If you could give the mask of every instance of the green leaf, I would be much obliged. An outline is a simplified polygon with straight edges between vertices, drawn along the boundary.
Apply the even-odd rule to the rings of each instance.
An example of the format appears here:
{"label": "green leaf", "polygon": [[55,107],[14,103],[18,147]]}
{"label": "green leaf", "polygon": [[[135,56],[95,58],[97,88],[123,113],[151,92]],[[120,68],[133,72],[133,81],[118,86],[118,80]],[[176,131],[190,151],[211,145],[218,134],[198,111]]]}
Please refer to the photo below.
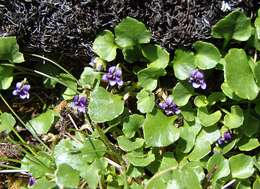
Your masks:
{"label": "green leaf", "polygon": [[138,46],[133,46],[125,48],[122,50],[124,57],[124,58],[127,62],[132,63],[139,61],[142,57],[143,58],[140,47]]}
{"label": "green leaf", "polygon": [[217,126],[213,126],[209,127],[203,127],[200,132],[197,138],[197,140],[206,141],[208,141],[210,144],[214,144],[221,136],[220,131]]}
{"label": "green leaf", "polygon": [[226,114],[224,118],[224,125],[228,127],[230,129],[237,128],[241,126],[242,126],[244,119],[243,110],[237,105],[235,105],[231,107],[231,113]]}
{"label": "green leaf", "polygon": [[131,141],[124,136],[119,136],[117,139],[119,147],[123,150],[128,152],[133,151],[137,149],[142,147],[144,144],[144,139],[140,138],[135,138],[135,140],[133,141]]}
{"label": "green leaf", "polygon": [[251,114],[250,109],[244,112],[244,120],[243,124],[239,129],[240,132],[249,137],[251,137],[258,132],[258,131],[260,127],[260,121],[254,116]]}
{"label": "green leaf", "polygon": [[166,68],[169,62],[169,53],[164,49],[158,45],[150,44],[149,44],[142,47],[142,52],[143,56],[151,62],[148,66],[149,67],[164,68],[162,69]]}
{"label": "green leaf", "polygon": [[245,14],[240,11],[234,11],[228,15],[224,18],[217,22],[215,26],[213,26],[212,31],[212,36],[216,38],[224,38],[226,42],[226,43],[232,39],[234,39],[240,41],[247,41],[251,35],[251,30],[252,30],[250,18],[246,17]]}
{"label": "green leaf", "polygon": [[70,75],[65,73],[62,73],[58,75],[57,78],[62,82],[67,85],[65,86],[75,92],[76,90],[77,92],[77,83],[74,78]]}
{"label": "green leaf", "polygon": [[252,100],[256,98],[259,90],[254,79],[254,77],[251,69],[248,63],[248,59],[246,54],[244,50],[242,49],[230,49],[228,53],[225,57],[225,61],[226,61],[224,68],[225,78],[228,85],[235,93],[235,94],[244,99]]}
{"label": "green leaf", "polygon": [[196,68],[195,63],[194,64],[195,59],[194,54],[191,52],[186,52],[182,50],[178,49],[177,49],[175,53],[175,56],[173,61],[173,65],[174,73],[177,79],[184,80],[190,77],[191,72]]}
{"label": "green leaf", "polygon": [[182,167],[185,169],[189,169],[193,171],[196,175],[200,183],[201,182],[204,180],[205,176],[205,175],[202,163],[197,161],[192,161],[187,163]]}
{"label": "green leaf", "polygon": [[57,165],[64,164],[64,163],[69,165],[74,169],[79,171],[81,175],[84,175],[89,163],[93,162],[94,160],[98,159],[104,155],[106,151],[106,148],[104,144],[100,140],[96,139],[88,138],[83,143],[79,143],[71,140],[69,139],[64,139],[59,142],[55,147],[54,151],[54,155],[55,161]]}
{"label": "green leaf", "polygon": [[90,89],[94,87],[95,81],[96,79],[98,82],[101,78],[101,77],[99,72],[95,72],[95,70],[89,67],[85,67],[83,72],[82,73],[80,77],[80,81],[79,79],[80,84],[83,88],[87,88]]}
{"label": "green leaf", "polygon": [[92,189],[96,189],[107,166],[107,162],[103,159],[97,159],[85,170],[84,175],[80,175],[87,181],[88,185],[88,188]]}
{"label": "green leaf", "polygon": [[47,111],[34,118],[28,122],[27,123],[26,125],[27,129],[31,131],[31,133],[35,133],[35,131],[37,135],[42,135],[48,133],[48,132],[52,125],[54,121],[55,116],[55,112],[52,110],[47,110]]}
{"label": "green leaf", "polygon": [[183,106],[187,104],[191,96],[194,95],[194,92],[192,87],[186,83],[180,82],[178,82],[173,89],[172,93],[173,99],[174,102],[179,106]]}
{"label": "green leaf", "polygon": [[258,17],[255,19],[254,26],[255,26],[257,39],[260,39],[260,16],[258,13]]}
{"label": "green leaf", "polygon": [[0,117],[0,133],[4,131],[5,132],[8,134],[9,133],[12,131],[14,126],[15,126],[16,122],[16,121],[12,115],[13,114],[10,114],[6,112],[5,112],[1,114]]}
{"label": "green leaf", "polygon": [[144,113],[148,113],[152,112],[153,109],[155,104],[155,97],[153,93],[144,89],[142,90],[138,93],[136,97],[137,97],[138,101],[137,102],[137,108],[140,112]]}
{"label": "green leaf", "polygon": [[201,126],[199,124],[195,123],[195,125],[191,126],[186,123],[184,123],[184,126],[180,128],[180,139],[178,141],[177,150],[179,150],[184,153],[189,153],[192,149],[195,143],[195,141],[196,137],[199,132],[201,128]]}
{"label": "green leaf", "polygon": [[195,106],[199,107],[198,108],[202,107],[206,107],[208,104],[209,103],[207,97],[204,95],[200,95],[195,97],[194,102]]}
{"label": "green leaf", "polygon": [[55,182],[51,181],[50,181],[44,177],[43,177],[39,179],[38,178],[36,184],[31,187],[31,189],[52,189],[56,186]]}
{"label": "green leaf", "polygon": [[124,109],[124,103],[122,99],[119,95],[114,95],[108,92],[103,88],[99,87],[90,93],[90,99],[88,108],[88,112],[90,117],[92,121],[99,123],[101,123],[112,120],[122,114]]}
{"label": "green leaf", "polygon": [[222,102],[226,102],[226,100],[227,100],[225,95],[221,92],[212,92],[208,97],[208,105],[211,106],[215,104],[217,104],[215,103],[219,101]]}
{"label": "green leaf", "polygon": [[226,81],[223,83],[222,82],[221,88],[224,94],[231,99],[239,101],[240,99],[241,101],[241,98],[237,96],[234,92],[229,86]]}
{"label": "green leaf", "polygon": [[7,60],[12,63],[21,63],[25,61],[24,58],[23,54],[19,52],[19,47],[16,40],[16,37],[0,37],[0,60]]}
{"label": "green leaf", "polygon": [[260,187],[260,178],[258,175],[253,185],[253,189],[259,189]]}
{"label": "green leaf", "polygon": [[36,154],[37,155],[32,155],[28,153],[26,155],[23,159],[21,163],[21,169],[23,170],[27,170],[31,173],[33,177],[37,178],[42,177],[47,174],[51,174],[52,168],[51,170],[53,162],[52,161],[50,158],[50,156],[45,153],[41,151]]}
{"label": "green leaf", "polygon": [[144,120],[144,116],[136,114],[132,114],[134,115],[130,115],[128,119],[124,121],[123,126],[123,130],[122,130],[124,134],[127,138],[131,138],[134,137],[135,134],[138,129],[142,127]]}
{"label": "green leaf", "polygon": [[127,152],[126,157],[131,164],[138,167],[143,167],[147,166],[152,162],[155,160],[155,155],[150,151],[146,154],[145,154],[142,152],[133,151],[133,152],[128,153]]}
{"label": "green leaf", "polygon": [[239,155],[232,156],[229,160],[232,176],[233,178],[244,179],[248,178],[249,177],[254,173],[253,162],[253,158],[249,156],[242,154],[237,154]]}
{"label": "green leaf", "polygon": [[0,90],[3,89],[4,89],[4,90],[9,88],[10,87],[13,80],[13,68],[9,67],[3,66],[0,65]]}
{"label": "green leaf", "polygon": [[149,67],[139,71],[137,74],[138,80],[138,84],[143,87],[143,88],[147,90],[152,91],[157,87],[157,81],[160,76],[164,76],[166,74],[165,70],[161,68]]}
{"label": "green leaf", "polygon": [[219,110],[215,112],[210,114],[209,112],[208,114],[207,108],[203,107],[198,109],[198,117],[200,121],[203,126],[207,127],[211,126],[215,124],[220,120],[221,116],[221,112]]}
{"label": "green leaf", "polygon": [[168,169],[169,167],[174,168],[174,167],[176,168],[178,167],[178,163],[175,159],[174,157],[174,153],[172,152],[167,152],[163,153],[163,156],[161,161],[160,166],[158,171],[162,171]]}
{"label": "green leaf", "polygon": [[241,139],[238,143],[239,150],[244,151],[250,151],[260,146],[260,144],[257,138],[247,138],[245,137]]}
{"label": "green leaf", "polygon": [[203,70],[207,69],[211,69],[215,67],[217,65],[221,58],[221,55],[219,51],[213,44],[205,42],[200,41],[196,41],[198,42],[195,42],[194,47],[196,52],[195,57],[195,65],[199,68]]}
{"label": "green leaf", "polygon": [[188,156],[189,160],[192,161],[198,161],[204,157],[208,154],[209,154],[211,150],[211,146],[209,142],[206,140],[196,140],[195,146],[191,153]]}
{"label": "green leaf", "polygon": [[253,69],[254,73],[254,76],[256,80],[256,82],[259,88],[260,86],[260,61],[257,61],[255,64],[254,71]]}
{"label": "green leaf", "polygon": [[109,62],[114,60],[116,57],[116,51],[118,47],[117,46],[114,42],[114,36],[112,32],[108,30],[104,30],[102,33],[97,36],[93,44],[93,49],[95,53],[103,59]]}
{"label": "green leaf", "polygon": [[67,164],[59,164],[55,173],[57,186],[58,185],[61,188],[77,188],[79,184],[80,180],[79,172],[77,171]]}
{"label": "green leaf", "polygon": [[230,174],[229,161],[226,159],[220,154],[214,154],[209,160],[207,164],[207,167],[208,173],[212,173],[214,175],[211,177],[211,181],[214,182],[215,182],[220,179],[223,178],[227,177]]}
{"label": "green leaf", "polygon": [[120,48],[125,48],[141,44],[149,43],[151,38],[151,33],[148,31],[143,23],[136,20],[136,19],[129,17],[127,17],[121,21],[115,28],[115,34],[116,38],[115,40],[118,46],[122,47]]}
{"label": "green leaf", "polygon": [[144,122],[143,130],[144,134],[144,138],[147,145],[155,147],[160,147],[167,146],[173,143],[179,139],[180,131],[180,130],[173,125],[173,123],[176,118],[176,116],[167,117],[167,116],[163,114],[160,110],[157,110],[151,114],[147,114],[146,118]]}

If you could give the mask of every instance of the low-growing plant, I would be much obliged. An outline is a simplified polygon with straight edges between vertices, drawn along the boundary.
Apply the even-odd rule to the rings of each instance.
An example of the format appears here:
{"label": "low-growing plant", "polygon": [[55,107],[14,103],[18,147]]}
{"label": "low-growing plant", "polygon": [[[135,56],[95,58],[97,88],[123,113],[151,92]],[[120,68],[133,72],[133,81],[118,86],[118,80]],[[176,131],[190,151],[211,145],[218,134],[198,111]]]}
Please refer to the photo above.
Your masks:
{"label": "low-growing plant", "polygon": [[[1,157],[2,173],[18,172],[25,175],[29,178],[27,187],[37,189],[66,188],[122,188],[139,189],[190,188],[197,189],[204,188],[223,189],[232,187],[260,189],[259,127],[260,121],[260,64],[258,51],[260,50],[260,16],[253,21],[237,9],[218,22],[212,29],[212,37],[224,40],[223,46],[219,48],[211,43],[200,41],[195,42],[192,50],[176,49],[173,60],[167,50],[151,41],[151,33],[144,24],[133,18],[127,17],[118,24],[113,31],[105,30],[97,36],[93,44],[93,51],[97,54],[83,71],[78,79],[57,63],[39,55],[27,55],[36,58],[40,58],[52,64],[40,66],[36,69],[25,67],[23,54],[19,50],[14,37],[5,37],[0,39],[0,97],[9,109],[9,112],[0,112],[0,131],[7,134],[5,140],[21,147],[22,159],[15,160],[7,157]],[[4,97],[10,95],[23,101],[32,99],[31,91],[34,87],[29,83],[37,76],[43,77],[42,83],[46,87],[57,88],[59,83],[67,88],[62,95],[64,101],[58,106],[46,105],[40,114],[25,121],[16,113]],[[24,139],[15,126],[21,124],[35,138],[34,145]]]}

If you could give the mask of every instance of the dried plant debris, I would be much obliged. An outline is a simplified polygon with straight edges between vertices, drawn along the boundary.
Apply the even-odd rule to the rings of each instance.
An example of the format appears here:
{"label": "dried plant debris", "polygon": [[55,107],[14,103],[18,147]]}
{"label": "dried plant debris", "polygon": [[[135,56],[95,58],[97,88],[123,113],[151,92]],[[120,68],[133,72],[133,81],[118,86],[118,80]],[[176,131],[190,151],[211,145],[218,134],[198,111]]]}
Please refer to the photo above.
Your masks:
{"label": "dried plant debris", "polygon": [[173,0],[106,0],[11,0],[13,1],[0,0],[0,36],[9,35],[17,35],[19,43],[24,51],[31,51],[39,53],[44,52],[60,53],[72,55],[76,55],[91,56],[91,47],[93,39],[96,34],[106,28],[113,28],[123,17],[130,16],[136,18],[144,22],[153,33],[153,40],[170,50],[177,47],[189,47],[195,41],[199,39],[207,39],[210,34],[210,27],[225,14],[232,9],[239,7],[248,12],[257,9],[257,0]]}

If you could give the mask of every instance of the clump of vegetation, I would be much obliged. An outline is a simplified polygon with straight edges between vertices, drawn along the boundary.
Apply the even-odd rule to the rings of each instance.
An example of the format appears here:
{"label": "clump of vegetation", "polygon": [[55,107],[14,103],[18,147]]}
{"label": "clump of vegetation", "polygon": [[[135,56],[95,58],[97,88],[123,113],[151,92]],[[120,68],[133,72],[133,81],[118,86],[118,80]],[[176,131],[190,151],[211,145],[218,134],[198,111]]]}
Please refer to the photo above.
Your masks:
{"label": "clump of vegetation", "polygon": [[[37,55],[27,55],[43,59],[52,64],[46,64],[35,69],[28,67],[22,53],[20,53],[14,37],[3,37],[0,41],[0,98],[8,109],[0,113],[0,130],[4,135],[2,142],[16,146],[17,155],[10,157],[7,152],[1,156],[1,174],[19,173],[27,177],[23,187],[38,189],[67,188],[129,188],[133,189],[172,188],[189,188],[198,189],[205,188],[224,189],[231,186],[257,189],[260,185],[259,128],[260,102],[259,98],[260,84],[260,63],[258,55],[260,44],[260,16],[253,20],[237,9],[218,22],[212,29],[212,37],[224,40],[222,48],[208,42],[198,41],[193,44],[194,51],[176,50],[173,60],[165,49],[151,42],[151,33],[144,24],[131,17],[126,17],[111,31],[106,29],[95,38],[92,49],[96,55],[89,66],[85,67],[79,78],[74,77],[70,72],[51,60]],[[38,81],[43,87],[55,90],[62,85],[66,90],[62,93],[63,101],[56,105],[46,103],[35,115],[26,116],[13,110],[11,99],[19,99],[20,104],[38,95],[31,82],[38,76],[42,76],[42,82]],[[57,67],[60,71],[54,71],[53,66]],[[24,135],[29,136],[25,141]]]}

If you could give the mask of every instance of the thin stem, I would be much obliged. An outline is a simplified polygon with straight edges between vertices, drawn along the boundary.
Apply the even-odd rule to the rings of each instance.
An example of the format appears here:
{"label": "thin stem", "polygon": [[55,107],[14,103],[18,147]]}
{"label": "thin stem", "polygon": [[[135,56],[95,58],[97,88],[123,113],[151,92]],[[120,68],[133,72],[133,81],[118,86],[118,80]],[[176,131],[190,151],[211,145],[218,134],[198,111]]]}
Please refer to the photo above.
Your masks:
{"label": "thin stem", "polygon": [[78,81],[68,70],[64,68],[54,61],[47,58],[43,56],[35,54],[28,54],[34,57],[40,58],[45,60],[51,63],[59,68],[69,75],[76,81],[78,82]]}
{"label": "thin stem", "polygon": [[232,180],[223,186],[221,189],[226,189],[227,188],[236,182],[236,179],[234,179]]}
{"label": "thin stem", "polygon": [[0,170],[0,174],[4,174],[15,173],[27,172],[27,170],[22,170],[16,169],[18,170]]}
{"label": "thin stem", "polygon": [[[22,125],[26,128],[27,128],[26,124],[23,121],[15,112],[10,106],[3,96],[2,95],[0,92],[0,97],[5,104],[12,113]],[[17,136],[20,141],[24,144],[26,145],[24,146],[34,154],[37,154],[31,149],[33,148],[30,148],[22,138],[16,131],[17,130],[13,129],[12,130]],[[39,137],[30,131],[33,136],[49,151],[51,151],[49,147],[45,144],[43,142]],[[30,126],[33,130],[35,133],[35,131],[33,127],[30,123],[31,122],[28,122]]]}

